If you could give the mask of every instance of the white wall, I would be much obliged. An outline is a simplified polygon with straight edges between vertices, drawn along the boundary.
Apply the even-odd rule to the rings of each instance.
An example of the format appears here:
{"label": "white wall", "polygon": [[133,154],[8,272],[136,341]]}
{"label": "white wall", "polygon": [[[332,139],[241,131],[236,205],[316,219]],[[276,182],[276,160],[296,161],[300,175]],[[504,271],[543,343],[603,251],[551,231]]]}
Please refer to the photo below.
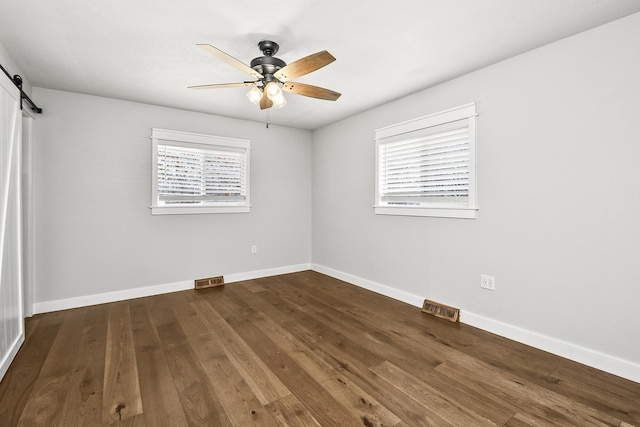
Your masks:
{"label": "white wall", "polygon": [[[640,381],[640,219],[640,143],[638,123],[640,115],[640,13],[620,20],[505,61],[315,131],[312,157],[313,161],[312,258],[316,268],[415,303],[424,297],[462,308],[462,319],[581,361]],[[374,129],[463,104],[476,101],[479,113],[479,212],[477,220],[374,216]],[[496,276],[496,292],[480,289],[480,273]]]}
{"label": "white wall", "polygon": [[[31,90],[32,88],[29,79],[25,75],[18,67],[11,56],[6,49],[0,41],[0,64],[13,76],[17,74],[21,76],[23,80],[23,90],[31,99]],[[25,104],[24,108],[29,108],[29,107],[25,100]],[[1,71],[0,69],[0,73],[5,74]]]}
{"label": "white wall", "polygon": [[[264,124],[161,107],[46,89],[35,87],[32,94],[44,111],[37,121],[37,145],[34,151],[36,223],[36,311],[44,311],[100,301],[83,297],[106,294],[107,299],[121,299],[144,287],[172,284],[215,275],[241,275],[257,271],[285,269],[310,263],[311,154],[311,135],[309,131],[273,126],[266,129]],[[247,214],[151,215],[151,131],[153,127],[247,139],[251,140],[251,190],[252,212]],[[253,244],[258,245],[258,254],[252,255],[250,249]]]}

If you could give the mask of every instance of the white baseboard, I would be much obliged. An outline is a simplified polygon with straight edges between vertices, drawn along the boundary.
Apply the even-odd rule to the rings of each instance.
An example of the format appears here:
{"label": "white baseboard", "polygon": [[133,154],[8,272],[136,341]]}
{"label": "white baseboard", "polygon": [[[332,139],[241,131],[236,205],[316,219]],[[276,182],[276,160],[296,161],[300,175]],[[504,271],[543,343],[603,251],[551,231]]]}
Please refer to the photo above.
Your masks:
{"label": "white baseboard", "polygon": [[40,302],[34,304],[34,312],[37,314],[68,309],[88,306],[143,297],[185,290],[194,288],[194,281],[182,281],[177,282],[123,290],[110,292],[56,300]]}
{"label": "white baseboard", "polygon": [[504,337],[548,352],[585,365],[640,383],[640,364],[622,359],[548,336],[466,311],[461,310],[460,321],[464,323]]}
{"label": "white baseboard", "polygon": [[324,266],[316,264],[312,264],[311,269],[321,273],[375,292],[417,307],[421,307],[425,298],[403,291],[375,282],[337,270]]}
{"label": "white baseboard", "polygon": [[[640,364],[619,358],[534,332],[522,328],[462,310],[459,318],[461,322],[498,335],[597,369],[640,383]],[[312,264],[311,268],[316,271],[409,304],[414,306],[421,307],[424,300],[423,297],[409,293],[356,276],[317,264]]]}
{"label": "white baseboard", "polygon": [[[190,280],[177,282],[150,286],[110,292],[42,302],[33,304],[34,314],[56,311],[113,302],[156,295],[185,290],[194,289],[194,281]],[[230,283],[239,281],[309,270],[312,266],[309,264],[300,264],[233,274],[225,275],[225,283]]]}
{"label": "white baseboard", "polygon": [[311,269],[311,263],[306,263],[304,264],[293,265],[266,269],[242,273],[231,274],[225,276],[225,283],[231,283],[239,281],[249,280],[266,277],[297,272],[303,271]]}

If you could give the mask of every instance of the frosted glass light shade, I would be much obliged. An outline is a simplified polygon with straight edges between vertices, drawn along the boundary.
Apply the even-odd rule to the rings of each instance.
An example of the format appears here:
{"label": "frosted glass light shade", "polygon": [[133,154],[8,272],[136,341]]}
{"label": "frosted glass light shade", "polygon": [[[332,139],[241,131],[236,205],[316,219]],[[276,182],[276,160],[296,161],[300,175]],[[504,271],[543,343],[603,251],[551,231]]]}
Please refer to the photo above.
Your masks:
{"label": "frosted glass light shade", "polygon": [[275,97],[277,97],[282,94],[282,92],[278,84],[273,82],[271,82],[266,85],[265,90],[268,97],[270,98],[273,102]]}
{"label": "frosted glass light shade", "polygon": [[281,91],[278,95],[271,97],[270,98],[273,103],[274,108],[281,108],[287,104],[287,102],[282,93]]}
{"label": "frosted glass light shade", "polygon": [[252,102],[256,105],[259,105],[263,95],[262,91],[256,86],[254,86],[247,94],[247,96],[251,102]]}

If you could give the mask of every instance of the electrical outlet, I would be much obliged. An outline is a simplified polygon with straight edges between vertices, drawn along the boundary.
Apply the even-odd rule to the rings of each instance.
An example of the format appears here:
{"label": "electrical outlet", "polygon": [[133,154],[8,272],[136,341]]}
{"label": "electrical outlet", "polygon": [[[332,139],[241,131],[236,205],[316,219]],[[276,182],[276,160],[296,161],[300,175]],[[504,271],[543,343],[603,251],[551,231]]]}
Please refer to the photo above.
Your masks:
{"label": "electrical outlet", "polygon": [[495,276],[481,275],[481,280],[480,284],[481,288],[489,290],[495,290]]}
{"label": "electrical outlet", "polygon": [[257,254],[257,245],[252,245],[251,248],[251,253],[253,254]]}

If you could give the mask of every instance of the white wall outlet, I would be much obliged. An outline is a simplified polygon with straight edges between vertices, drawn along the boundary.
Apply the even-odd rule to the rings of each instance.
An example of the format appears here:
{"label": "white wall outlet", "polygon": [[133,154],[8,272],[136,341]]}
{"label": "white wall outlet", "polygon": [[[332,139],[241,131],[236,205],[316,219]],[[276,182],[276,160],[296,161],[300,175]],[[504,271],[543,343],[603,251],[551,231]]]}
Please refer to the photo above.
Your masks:
{"label": "white wall outlet", "polygon": [[252,254],[256,254],[258,249],[257,250],[257,245],[252,245],[251,248],[251,252]]}
{"label": "white wall outlet", "polygon": [[495,290],[495,277],[493,276],[485,275],[481,275],[481,280],[480,284],[481,288],[489,290]]}

